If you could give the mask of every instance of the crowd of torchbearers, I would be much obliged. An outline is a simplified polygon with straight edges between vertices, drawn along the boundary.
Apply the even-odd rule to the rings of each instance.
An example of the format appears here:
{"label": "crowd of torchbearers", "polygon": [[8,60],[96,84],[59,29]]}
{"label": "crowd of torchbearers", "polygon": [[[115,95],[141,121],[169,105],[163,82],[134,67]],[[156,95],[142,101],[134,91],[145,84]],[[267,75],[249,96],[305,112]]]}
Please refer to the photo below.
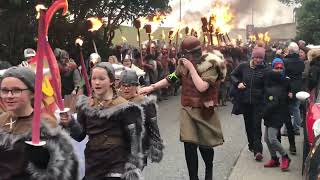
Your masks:
{"label": "crowd of torchbearers", "polygon": [[[0,93],[1,101],[0,128],[0,180],[48,179],[71,180],[75,179],[94,180],[100,179],[111,180],[121,179],[130,180],[143,180],[142,170],[150,163],[160,163],[164,155],[164,142],[158,126],[158,103],[173,96],[180,95],[181,105],[179,109],[180,131],[180,141],[184,144],[185,158],[190,180],[198,180],[198,148],[205,163],[205,180],[213,180],[213,172],[214,147],[223,145],[224,139],[217,107],[226,105],[227,101],[233,102],[232,114],[243,115],[248,145],[248,150],[252,152],[254,159],[259,162],[264,158],[262,142],[262,118],[265,126],[264,140],[270,153],[270,159],[263,167],[268,168],[280,167],[281,171],[288,171],[291,160],[289,156],[296,154],[295,135],[299,135],[302,121],[299,102],[294,95],[302,90],[316,87],[318,81],[320,50],[309,50],[304,41],[283,43],[279,42],[250,41],[246,44],[240,41],[236,44],[231,44],[228,37],[221,36],[218,45],[203,43],[193,34],[186,36],[181,43],[167,46],[150,40],[136,48],[125,45],[116,45],[108,59],[102,59],[97,52],[92,53],[85,61],[81,50],[80,59],[72,59],[67,51],[59,48],[51,49],[47,39],[47,29],[51,19],[50,11],[40,7],[37,50],[26,48],[24,52],[25,59],[20,65],[12,67],[6,62],[0,63],[1,73]],[[280,134],[287,134],[290,148],[282,147]]]}

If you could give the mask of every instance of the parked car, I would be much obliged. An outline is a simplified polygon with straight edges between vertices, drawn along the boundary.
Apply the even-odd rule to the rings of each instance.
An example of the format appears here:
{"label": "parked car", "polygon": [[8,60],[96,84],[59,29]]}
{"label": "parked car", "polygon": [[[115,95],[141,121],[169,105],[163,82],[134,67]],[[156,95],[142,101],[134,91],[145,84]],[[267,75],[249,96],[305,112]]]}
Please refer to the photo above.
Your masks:
{"label": "parked car", "polygon": [[303,175],[305,180],[318,180],[320,177],[320,97],[319,93],[314,88],[310,93],[304,92],[300,92],[296,95],[299,100],[306,102],[306,113],[303,126],[304,128],[304,132],[303,165]]}

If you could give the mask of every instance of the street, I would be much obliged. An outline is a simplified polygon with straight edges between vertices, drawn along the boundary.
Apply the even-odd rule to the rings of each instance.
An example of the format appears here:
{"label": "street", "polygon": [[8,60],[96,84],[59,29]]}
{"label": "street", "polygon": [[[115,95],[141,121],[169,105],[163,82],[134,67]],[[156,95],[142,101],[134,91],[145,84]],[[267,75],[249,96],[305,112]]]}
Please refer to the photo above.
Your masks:
{"label": "street", "polygon": [[[188,173],[185,161],[183,144],[179,140],[179,125],[178,116],[180,108],[180,96],[172,97],[167,100],[159,103],[159,114],[160,116],[158,122],[162,137],[165,144],[164,157],[160,164],[151,163],[144,169],[145,180],[188,180]],[[243,120],[242,121],[242,116],[231,115],[231,105],[230,103],[225,107],[219,107],[218,110],[223,129],[225,142],[222,146],[215,148],[214,167],[214,179],[219,180],[228,179],[233,166],[234,166],[241,151],[246,144],[246,139]],[[204,163],[199,152],[199,178],[204,180]]]}

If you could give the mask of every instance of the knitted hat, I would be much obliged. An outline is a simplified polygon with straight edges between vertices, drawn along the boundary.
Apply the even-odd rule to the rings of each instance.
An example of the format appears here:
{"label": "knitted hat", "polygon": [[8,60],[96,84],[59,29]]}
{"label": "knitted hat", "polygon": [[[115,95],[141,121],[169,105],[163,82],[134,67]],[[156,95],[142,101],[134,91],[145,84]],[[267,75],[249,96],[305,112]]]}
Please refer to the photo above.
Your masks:
{"label": "knitted hat", "polygon": [[272,68],[274,69],[278,67],[282,67],[282,72],[280,73],[281,75],[281,79],[284,79],[286,77],[285,72],[284,64],[283,60],[279,58],[275,58],[272,62]]}
{"label": "knitted hat", "polygon": [[260,58],[264,59],[265,57],[265,49],[261,47],[255,47],[252,52],[252,58]]}
{"label": "knitted hat", "polygon": [[14,77],[20,80],[27,86],[30,91],[34,92],[35,84],[35,73],[30,69],[26,67],[12,67],[5,71],[5,72],[2,77],[2,79],[4,79],[8,77]]}
{"label": "knitted hat", "polygon": [[115,71],[111,63],[107,62],[101,62],[97,64],[93,67],[93,69],[98,67],[101,68],[105,69],[106,70],[108,75],[111,82],[114,82],[115,80]]}
{"label": "knitted hat", "polygon": [[281,66],[279,67],[284,67],[284,63],[283,63],[282,59],[278,58],[275,58],[272,62],[272,68],[278,67]]}

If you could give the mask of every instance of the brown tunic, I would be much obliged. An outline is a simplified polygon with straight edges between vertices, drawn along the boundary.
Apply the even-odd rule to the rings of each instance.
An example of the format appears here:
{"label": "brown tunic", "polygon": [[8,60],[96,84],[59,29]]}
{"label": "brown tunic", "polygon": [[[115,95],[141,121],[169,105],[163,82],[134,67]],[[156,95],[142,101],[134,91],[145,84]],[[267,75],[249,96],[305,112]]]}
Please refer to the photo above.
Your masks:
{"label": "brown tunic", "polygon": [[218,115],[214,110],[214,107],[206,108],[203,103],[207,101],[213,101],[216,105],[218,96],[219,82],[217,79],[218,76],[215,70],[212,68],[200,74],[200,77],[205,81],[209,83],[209,87],[207,91],[202,93],[197,90],[190,75],[183,66],[184,65],[179,64],[176,71],[177,76],[179,76],[182,82],[182,91],[181,100],[182,108],[179,116],[180,122],[180,140],[183,142],[189,142],[204,146],[215,147],[215,146],[222,145],[224,141],[220,121]]}
{"label": "brown tunic", "polygon": [[[0,145],[0,179],[2,180],[25,179],[29,179],[30,175],[26,172],[27,162],[25,159],[25,155],[24,151],[25,143],[24,144],[25,139],[22,138],[25,134],[30,133],[31,129],[32,120],[33,116],[31,115],[27,117],[16,118],[12,118],[12,114],[4,112],[0,116],[0,138],[1,136]],[[56,120],[54,118],[44,114],[42,117],[49,124],[53,127],[57,126]],[[13,122],[11,129],[10,127],[10,121],[11,117]]]}
{"label": "brown tunic", "polygon": [[117,97],[111,101],[102,103],[99,103],[96,99],[80,96],[77,104],[78,116],[78,121],[83,128],[86,134],[90,137],[85,150],[86,166],[86,178],[101,179],[105,177],[120,177],[124,172],[124,166],[128,159],[130,152],[130,141],[126,129],[129,124],[133,124],[135,122],[135,118],[141,117],[141,110],[131,105],[122,97]]}

